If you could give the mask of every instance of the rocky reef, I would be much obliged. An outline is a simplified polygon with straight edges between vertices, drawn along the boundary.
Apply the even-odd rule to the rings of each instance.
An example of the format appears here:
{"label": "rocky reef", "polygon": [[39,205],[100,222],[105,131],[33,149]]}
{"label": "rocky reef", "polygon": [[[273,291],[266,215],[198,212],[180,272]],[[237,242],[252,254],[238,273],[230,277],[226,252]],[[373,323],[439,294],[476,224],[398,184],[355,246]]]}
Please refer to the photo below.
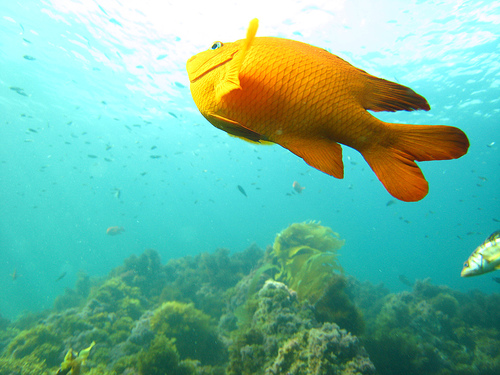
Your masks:
{"label": "rocky reef", "polygon": [[[500,373],[500,296],[477,292],[463,293],[432,284],[429,280],[416,281],[411,291],[393,294],[380,285],[373,285],[345,275],[337,260],[337,251],[344,245],[339,235],[315,222],[293,224],[278,235],[274,244],[264,251],[254,245],[242,252],[232,254],[226,249],[171,260],[162,265],[159,253],[150,249],[127,259],[104,278],[92,278],[83,273],[79,274],[75,287],[57,298],[52,309],[37,313],[26,313],[12,321],[0,317],[0,375],[24,374],[177,375],[229,375],[374,374],[491,375]],[[63,365],[72,361],[78,362],[78,366]]]}

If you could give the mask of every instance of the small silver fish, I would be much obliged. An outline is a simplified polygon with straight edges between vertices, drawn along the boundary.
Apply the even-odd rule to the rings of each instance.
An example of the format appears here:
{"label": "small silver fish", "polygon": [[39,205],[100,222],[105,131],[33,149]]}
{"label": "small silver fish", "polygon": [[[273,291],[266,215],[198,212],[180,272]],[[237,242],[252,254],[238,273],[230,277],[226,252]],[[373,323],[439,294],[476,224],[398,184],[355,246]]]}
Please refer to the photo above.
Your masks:
{"label": "small silver fish", "polygon": [[477,247],[464,264],[461,274],[462,277],[467,277],[479,275],[493,271],[500,268],[500,230],[490,235],[485,241],[484,243]]}
{"label": "small silver fish", "polygon": [[119,199],[121,195],[121,189],[117,188],[113,189],[112,193],[115,198]]}
{"label": "small silver fish", "polygon": [[246,197],[247,197],[247,195],[243,187],[239,185],[237,187],[240,192]]}

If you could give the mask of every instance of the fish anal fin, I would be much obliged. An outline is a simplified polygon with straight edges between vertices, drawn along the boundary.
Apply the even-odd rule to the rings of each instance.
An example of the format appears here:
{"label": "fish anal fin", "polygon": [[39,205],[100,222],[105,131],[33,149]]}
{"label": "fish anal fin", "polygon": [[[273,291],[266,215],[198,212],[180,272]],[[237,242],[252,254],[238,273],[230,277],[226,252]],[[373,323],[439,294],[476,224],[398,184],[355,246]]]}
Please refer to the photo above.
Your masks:
{"label": "fish anal fin", "polygon": [[247,128],[240,123],[236,121],[220,115],[213,113],[209,113],[207,118],[213,125],[229,134],[229,135],[237,137],[250,142],[264,143],[268,143],[264,137],[260,134],[253,131]]}
{"label": "fish anal fin", "polygon": [[424,97],[416,93],[411,89],[407,87],[390,81],[375,77],[365,73],[367,78],[367,85],[360,95],[360,99],[361,103],[365,109],[377,112],[380,111],[389,111],[391,112],[403,110],[407,111],[420,110],[430,110],[430,106]]}
{"label": "fish anal fin", "polygon": [[344,178],[344,171],[342,157],[342,148],[339,144],[326,138],[320,139],[292,139],[280,140],[278,143],[296,155],[302,158],[309,165],[327,174],[340,179]]}
{"label": "fish anal fin", "polygon": [[243,42],[241,47],[232,60],[227,66],[226,76],[215,88],[215,98],[218,103],[225,95],[230,93],[231,91],[241,89],[239,75],[241,68],[247,53],[253,42],[258,28],[258,19],[253,19],[250,23],[247,32],[246,38]]}

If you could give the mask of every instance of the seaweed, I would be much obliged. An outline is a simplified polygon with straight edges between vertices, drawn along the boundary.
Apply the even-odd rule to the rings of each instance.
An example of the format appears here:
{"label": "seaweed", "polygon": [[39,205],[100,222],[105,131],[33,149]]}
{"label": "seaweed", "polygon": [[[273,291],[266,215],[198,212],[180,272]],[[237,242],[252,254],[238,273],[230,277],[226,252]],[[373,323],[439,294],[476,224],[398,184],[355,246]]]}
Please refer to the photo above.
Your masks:
{"label": "seaweed", "polygon": [[326,323],[322,326],[299,332],[282,345],[273,363],[265,370],[265,374],[315,375],[332,374],[346,375],[353,374],[375,374],[375,367],[370,360],[366,351],[356,337],[332,323]]}
{"label": "seaweed", "polygon": [[34,355],[30,354],[21,358],[7,357],[0,357],[0,374],[4,374],[29,375],[37,374],[38,375],[52,375],[44,361]]}
{"label": "seaweed", "polygon": [[155,302],[164,286],[167,280],[167,276],[161,262],[160,254],[155,249],[147,249],[138,257],[132,254],[129,258],[125,259],[123,266],[115,268],[110,274],[121,279],[129,286],[140,289],[140,294]]}
{"label": "seaweed", "polygon": [[198,360],[203,364],[213,365],[224,361],[226,354],[225,348],[218,338],[214,328],[215,324],[212,318],[200,310],[196,309],[192,303],[188,304],[176,301],[164,302],[150,318],[151,329],[156,333],[175,340],[175,345],[182,359],[194,359]]}
{"label": "seaweed", "polygon": [[337,261],[337,250],[343,246],[344,242],[332,229],[311,221],[312,222],[294,223],[277,235],[269,259],[270,263],[277,267],[278,272],[273,279],[283,282],[298,293],[299,298],[307,298],[310,303],[315,303],[319,298],[334,272],[344,272]]}
{"label": "seaweed", "polygon": [[[435,286],[428,279],[415,282],[414,291],[386,295],[384,302],[375,319],[367,321],[368,333],[363,338],[365,346],[380,374],[428,374],[432,375],[453,374],[493,374],[500,371],[500,332],[493,326],[497,323],[491,320],[488,328],[482,327],[483,317],[494,318],[498,312],[493,309],[486,309],[475,303],[479,298],[487,307],[495,307],[494,301],[499,299],[497,295],[486,296],[475,292],[466,294],[454,291],[445,286]],[[477,321],[473,321],[474,311],[482,311],[481,318]],[[467,318],[465,312],[471,313]]]}
{"label": "seaweed", "polygon": [[190,375],[195,373],[193,364],[188,361],[182,361],[174,343],[175,339],[169,339],[163,335],[156,336],[148,350],[142,351],[138,356],[138,365],[137,365],[140,375],[164,375],[167,373],[170,375]]}
{"label": "seaweed", "polygon": [[358,335],[363,333],[365,326],[365,322],[361,312],[345,292],[347,281],[343,275],[333,275],[321,296],[314,306],[314,310],[316,318],[319,322],[333,322],[346,329],[353,334]]}
{"label": "seaweed", "polygon": [[[451,375],[500,374],[500,295],[477,292],[464,293],[433,284],[429,279],[416,281],[411,292],[391,293],[381,285],[373,285],[343,274],[337,258],[337,250],[343,243],[333,231],[316,223],[299,223],[286,228],[265,253],[254,245],[244,252],[231,254],[225,249],[172,260],[162,266],[159,257],[153,250],[128,258],[105,277],[91,279],[82,272],[73,289],[69,289],[55,304],[53,309],[35,313],[26,313],[11,321],[0,319],[0,374],[28,374],[53,375],[65,358],[78,359],[68,348],[85,348],[93,341],[98,342],[81,373],[93,375],[139,375],[172,374],[193,375],[350,374],[374,374],[374,364],[379,375],[408,374]],[[71,375],[70,368],[61,369]]]}
{"label": "seaweed", "polygon": [[257,263],[264,252],[254,244],[243,252],[230,255],[228,249],[217,249],[213,254],[201,253],[194,257],[188,256],[178,259],[170,260],[164,268],[167,275],[167,283],[161,293],[160,302],[170,301],[193,302],[197,308],[218,319],[223,313],[227,299],[226,291],[236,285]]}
{"label": "seaweed", "polygon": [[306,301],[315,307],[316,318],[322,322],[334,322],[357,333],[361,333],[364,325],[362,315],[343,291],[346,284],[342,275],[344,271],[337,261],[337,250],[341,248],[344,243],[332,229],[315,222],[294,223],[277,235],[272,248],[268,249],[264,260],[260,267],[254,271],[251,280],[247,285],[247,293],[246,302],[235,308],[234,313],[238,320],[239,327],[243,327],[249,324],[255,306],[253,302],[257,288],[262,285],[263,279],[271,278],[284,283],[296,293],[301,301]]}
{"label": "seaweed", "polygon": [[30,329],[22,331],[10,342],[6,349],[7,354],[15,358],[22,358],[31,355],[35,357],[40,361],[44,361],[50,367],[56,366],[60,363],[59,359],[59,355],[63,349],[63,344],[62,339],[55,334],[53,327],[40,324]]}

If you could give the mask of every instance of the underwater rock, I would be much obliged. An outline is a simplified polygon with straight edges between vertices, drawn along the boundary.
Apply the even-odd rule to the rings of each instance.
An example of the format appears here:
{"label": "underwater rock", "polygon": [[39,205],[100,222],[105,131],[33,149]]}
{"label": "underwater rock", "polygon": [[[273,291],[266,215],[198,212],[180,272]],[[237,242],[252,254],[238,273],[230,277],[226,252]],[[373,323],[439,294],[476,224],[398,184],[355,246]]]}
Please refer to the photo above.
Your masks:
{"label": "underwater rock", "polygon": [[166,283],[167,277],[164,268],[161,263],[161,259],[159,253],[153,249],[146,249],[140,256],[132,255],[124,261],[124,265],[116,268],[109,275],[120,277],[128,286],[139,288],[142,295],[147,297],[158,296]]}
{"label": "underwater rock", "polygon": [[48,310],[45,310],[37,312],[26,311],[21,313],[16,319],[12,321],[12,325],[14,329],[21,330],[26,330],[32,328],[40,323],[49,316],[51,312]]}
{"label": "underwater rock", "polygon": [[335,324],[325,322],[322,327],[301,331],[285,342],[280,348],[278,354],[273,362],[265,371],[265,375],[318,375],[329,374],[348,375],[375,374],[375,367],[357,338]]}
{"label": "underwater rock", "polygon": [[110,309],[108,304],[101,302],[96,299],[92,298],[93,299],[89,299],[85,305],[78,314],[81,318],[85,320],[97,315],[104,314]]}
{"label": "underwater rock", "polygon": [[226,295],[227,302],[224,311],[219,320],[219,329],[224,335],[228,335],[239,327],[250,324],[257,305],[254,295],[256,291],[263,287],[264,284],[268,277],[266,274],[257,276],[255,270],[249,275],[248,275],[238,282],[236,286],[230,289]]}
{"label": "underwater rock", "polygon": [[44,360],[40,360],[37,356],[32,355],[28,355],[22,358],[4,357],[0,357],[0,374],[5,375],[53,375],[53,372],[49,372],[46,365]]}
{"label": "underwater rock", "polygon": [[[478,292],[461,293],[444,286],[432,285],[429,279],[415,282],[413,291],[387,295],[375,318],[371,318],[367,323],[368,332],[364,339],[364,344],[379,374],[405,374],[412,375],[429,374],[433,375],[452,374],[470,375],[477,374],[500,374],[500,342],[497,329],[500,305],[499,295],[484,296],[480,297],[487,307],[474,298]],[[488,327],[482,327],[480,321],[485,318],[489,321]],[[478,320],[474,321],[474,311],[482,311],[477,316]]]}
{"label": "underwater rock", "polygon": [[65,294],[56,297],[54,302],[54,306],[55,310],[59,311],[63,311],[67,309],[79,306],[79,305],[86,300],[82,297],[76,294],[74,290],[70,288],[66,288]]}
{"label": "underwater rock", "polygon": [[16,334],[16,331],[12,329],[8,329],[11,323],[10,320],[3,318],[1,314],[0,315],[0,354],[9,343]]}
{"label": "underwater rock", "polygon": [[63,350],[63,345],[62,338],[54,333],[54,327],[40,324],[30,329],[22,331],[10,342],[6,349],[6,353],[14,358],[21,358],[32,355],[40,360],[45,362],[48,366],[56,366],[60,364],[59,357],[60,354]]}
{"label": "underwater rock", "polygon": [[138,367],[140,375],[164,375],[168,373],[170,375],[188,375],[195,374],[195,365],[189,361],[181,361],[180,356],[174,343],[175,340],[169,339],[162,335],[157,335],[149,349],[141,352],[138,357]]}
{"label": "underwater rock", "polygon": [[209,316],[200,310],[196,309],[192,303],[187,304],[175,301],[164,302],[158,309],[156,309],[150,319],[151,329],[158,335],[163,335],[168,338],[174,340],[175,346],[179,353],[181,359],[189,359],[198,360],[204,365],[213,365],[224,361],[226,354],[226,350],[221,342],[218,338],[213,319]]}
{"label": "underwater rock", "polygon": [[278,350],[281,344],[295,334],[303,330],[307,330],[318,324],[314,320],[314,316],[309,304],[298,304],[297,293],[291,290],[283,283],[269,279],[255,296],[255,307],[246,306],[247,312],[252,315],[250,320],[239,329],[233,333],[234,340],[229,348],[230,354],[230,361],[226,374],[233,375],[262,374],[266,365],[278,354]]}
{"label": "underwater rock", "polygon": [[228,298],[225,292],[236,285],[257,263],[264,252],[254,244],[243,252],[230,255],[229,249],[217,249],[213,254],[207,253],[201,253],[194,257],[188,256],[178,259],[170,260],[165,266],[165,271],[167,275],[167,284],[160,295],[160,302],[170,301],[193,302],[197,308],[218,319],[224,312]]}
{"label": "underwater rock", "polygon": [[292,335],[302,329],[312,327],[313,323],[313,319],[312,312],[309,308],[299,305],[297,298],[297,293],[291,290],[283,283],[272,280],[268,280],[258,293],[258,306],[253,316],[253,320],[252,325],[263,331],[266,335],[281,336],[287,336]]}
{"label": "underwater rock", "polygon": [[131,343],[145,347],[149,345],[154,338],[155,334],[151,329],[150,324],[150,319],[153,315],[153,312],[148,311],[142,315],[140,319],[136,321],[131,331],[130,336],[126,339]]}
{"label": "underwater rock", "polygon": [[75,292],[82,297],[87,298],[90,292],[91,286],[91,281],[89,276],[84,272],[81,271],[77,273],[77,279],[75,283]]}
{"label": "underwater rock", "polygon": [[314,305],[314,311],[316,319],[320,322],[330,322],[335,323],[350,332],[357,335],[363,333],[365,325],[361,312],[349,297],[345,291],[347,284],[347,280],[343,275],[333,274],[323,293]]}
{"label": "underwater rock", "polygon": [[[495,375],[500,373],[500,295],[478,292],[461,293],[444,286],[433,285],[430,280],[416,281],[411,292],[391,293],[381,285],[375,285],[333,272],[313,303],[287,284],[274,278],[279,272],[278,266],[270,263],[273,248],[269,246],[264,259],[260,248],[253,246],[245,252],[230,255],[227,250],[220,249],[214,253],[172,260],[165,266],[159,265],[159,258],[150,250],[143,256],[130,258],[125,264],[112,271],[108,277],[92,280],[82,276],[73,294],[82,296],[82,303],[72,309],[62,303],[59,309],[24,314],[12,322],[2,320],[0,327],[0,374],[53,375],[70,348],[87,348],[92,341],[97,342],[81,375],[141,375],[172,374],[183,375],[360,374],[371,374],[375,364],[378,375]],[[303,261],[315,252],[305,251]],[[301,282],[310,280],[314,273],[303,278]],[[153,291],[142,291],[151,285]],[[364,334],[359,334],[365,321]]]}
{"label": "underwater rock", "polygon": [[[56,297],[54,304],[54,308],[59,311],[63,311],[63,310],[78,306],[84,303],[89,294],[91,286],[91,282],[89,277],[86,273],[78,272],[77,277],[75,284],[75,289],[70,288],[66,288],[64,294]],[[65,276],[65,273],[61,274]]]}
{"label": "underwater rock", "polygon": [[[239,283],[230,300],[230,309],[237,318],[240,325],[247,323],[252,313],[252,301],[257,290],[264,280],[273,279],[287,285],[301,302],[310,303],[314,312],[316,320],[320,322],[333,322],[355,334],[363,333],[364,322],[360,311],[345,292],[347,281],[342,274],[342,269],[337,260],[337,250],[341,248],[344,243],[332,229],[321,225],[316,222],[293,223],[277,235],[273,247],[267,249],[264,260],[258,269],[253,272],[250,280],[245,280]],[[234,330],[233,320],[229,314],[224,317],[222,329]],[[265,291],[264,287],[259,293]]]}
{"label": "underwater rock", "polygon": [[[136,320],[144,313],[151,303],[142,293],[140,288],[128,285],[121,277],[112,277],[104,282],[101,286],[93,288],[90,297],[96,300],[108,315],[116,314],[117,318],[126,316]],[[106,323],[107,316],[101,316],[101,326]],[[100,316],[93,314],[94,321]]]}
{"label": "underwater rock", "polygon": [[67,350],[74,347],[79,348],[83,347],[90,342],[97,340],[101,343],[106,343],[108,339],[107,333],[94,327],[80,332],[76,331],[72,333],[67,333],[62,337],[67,337],[64,341],[64,346]]}
{"label": "underwater rock", "polygon": [[362,311],[365,322],[375,320],[383,305],[385,297],[390,294],[390,291],[384,287],[382,283],[375,285],[367,281],[362,282],[356,279],[352,276],[347,276],[346,279],[345,293],[358,309]]}
{"label": "underwater rock", "polygon": [[[321,225],[314,221],[292,224],[277,235],[272,247],[268,247],[259,267],[239,282],[230,294],[228,311],[222,320],[221,329],[230,331],[235,329],[235,316],[239,325],[247,325],[256,308],[256,293],[268,279],[273,279],[287,286],[301,302],[308,302],[316,309],[316,304],[321,299],[318,318],[325,323],[335,317],[342,323],[347,324],[352,316],[356,317],[349,328],[361,333],[363,324],[361,315],[342,290],[346,284],[338,281],[339,273],[343,272],[341,267],[337,260],[337,250],[343,246],[344,242],[332,229]],[[335,306],[331,301],[332,297],[337,297]]]}

